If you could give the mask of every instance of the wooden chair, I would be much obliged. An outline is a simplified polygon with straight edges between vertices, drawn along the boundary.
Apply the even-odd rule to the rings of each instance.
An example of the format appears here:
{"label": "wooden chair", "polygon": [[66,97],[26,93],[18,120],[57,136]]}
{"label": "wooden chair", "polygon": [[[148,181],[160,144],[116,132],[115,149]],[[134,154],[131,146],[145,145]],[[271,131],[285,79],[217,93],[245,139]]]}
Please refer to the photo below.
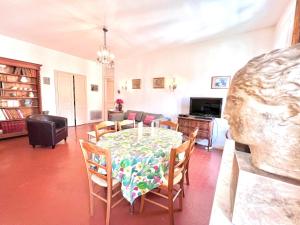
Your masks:
{"label": "wooden chair", "polygon": [[178,131],[178,123],[177,123],[170,121],[159,121],[159,127],[163,126],[167,126],[171,128],[169,129],[172,129],[176,131]]}
{"label": "wooden chair", "polygon": [[[143,211],[145,201],[149,202],[165,209],[169,211],[169,224],[174,225],[174,203],[177,197],[179,197],[179,209],[182,210],[183,190],[183,174],[185,166],[186,158],[186,153],[190,145],[190,141],[188,140],[181,145],[177,148],[172,148],[170,154],[169,167],[169,171],[168,175],[162,185],[158,187],[158,192],[154,191],[149,192],[152,193],[167,200],[168,202],[168,206],[162,204],[145,197],[147,194],[141,196],[141,200],[140,213],[144,212]],[[180,152],[184,154],[184,157],[179,157]],[[167,194],[162,194],[165,192]]]}
{"label": "wooden chair", "polygon": [[[106,225],[109,225],[110,217],[110,213],[111,209],[121,202],[124,198],[123,197],[119,199],[112,205],[112,199],[118,195],[121,191],[116,188],[120,187],[120,183],[116,179],[112,178],[112,170],[111,155],[109,150],[101,148],[89,142],[80,139],[80,144],[83,155],[85,161],[88,178],[89,185],[90,199],[90,213],[93,217],[94,211],[94,197],[95,197],[106,203]],[[99,194],[99,188],[106,188],[106,196],[104,197]],[[95,160],[101,158],[99,157],[104,157],[105,163],[101,164]]]}
{"label": "wooden chair", "polygon": [[95,125],[94,126],[94,130],[89,132],[88,133],[88,140],[91,142],[95,143],[99,141],[101,136],[107,133],[116,132],[117,130],[117,123],[113,121],[104,121],[99,123]]}
{"label": "wooden chair", "polygon": [[184,172],[186,179],[187,185],[189,185],[189,164],[190,158],[192,154],[194,151],[195,147],[196,139],[198,132],[199,128],[195,128],[193,132],[189,135],[190,144],[186,157],[186,163],[185,167]]}
{"label": "wooden chair", "polygon": [[123,129],[122,127],[124,126],[133,125],[133,128],[135,128],[135,120],[124,120],[122,121],[118,121],[118,129],[119,131]]}

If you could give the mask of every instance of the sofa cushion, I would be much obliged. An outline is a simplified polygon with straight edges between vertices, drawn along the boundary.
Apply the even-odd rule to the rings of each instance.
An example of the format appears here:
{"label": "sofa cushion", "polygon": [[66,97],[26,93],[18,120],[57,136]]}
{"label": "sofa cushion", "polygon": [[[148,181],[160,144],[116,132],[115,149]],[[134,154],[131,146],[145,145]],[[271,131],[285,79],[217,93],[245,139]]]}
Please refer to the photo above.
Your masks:
{"label": "sofa cushion", "polygon": [[135,120],[136,116],[136,113],[132,112],[131,111],[128,115],[128,120]]}
{"label": "sofa cushion", "polygon": [[143,116],[142,117],[141,121],[144,121],[146,116],[149,115],[154,116],[154,120],[161,118],[163,118],[163,115],[161,114],[156,114],[144,112]]}
{"label": "sofa cushion", "polygon": [[142,121],[143,112],[141,111],[127,110],[127,111],[124,116],[124,119],[128,119],[129,112],[130,113],[136,113],[135,120],[138,122]]}
{"label": "sofa cushion", "polygon": [[155,118],[155,116],[151,115],[146,115],[143,121],[144,124],[146,125],[150,125],[151,123]]}

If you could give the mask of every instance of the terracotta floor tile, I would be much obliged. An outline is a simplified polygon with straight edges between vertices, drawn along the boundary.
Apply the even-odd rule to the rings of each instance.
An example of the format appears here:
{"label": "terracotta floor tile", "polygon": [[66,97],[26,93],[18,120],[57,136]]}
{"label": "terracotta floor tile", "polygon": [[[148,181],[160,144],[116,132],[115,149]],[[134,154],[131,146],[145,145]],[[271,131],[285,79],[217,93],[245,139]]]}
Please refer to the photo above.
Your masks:
{"label": "terracotta floor tile", "polygon": [[[0,141],[0,225],[99,225],[104,224],[104,212],[105,206],[102,202],[96,201],[94,217],[89,217],[89,201],[87,177],[81,151],[78,142],[79,138],[87,138],[86,132],[91,129],[91,125],[84,125],[76,128],[70,128],[67,143],[61,142],[55,149],[38,147],[34,149],[29,145],[27,137],[22,137]],[[216,150],[208,152],[198,146],[191,159],[190,168],[190,186],[185,186],[185,194],[183,212],[175,212],[175,225],[208,225],[222,151]],[[162,209],[146,203],[143,215],[136,212],[133,216],[129,212],[129,204],[125,201],[112,210],[111,225],[163,225],[168,224],[168,213]],[[138,212],[139,201],[134,205]]]}

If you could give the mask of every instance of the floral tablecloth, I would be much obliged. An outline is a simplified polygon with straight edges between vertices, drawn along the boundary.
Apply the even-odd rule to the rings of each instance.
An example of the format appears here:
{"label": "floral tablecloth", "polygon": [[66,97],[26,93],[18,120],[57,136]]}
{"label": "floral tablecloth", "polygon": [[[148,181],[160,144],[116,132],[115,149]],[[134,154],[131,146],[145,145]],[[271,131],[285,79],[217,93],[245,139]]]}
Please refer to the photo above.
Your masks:
{"label": "floral tablecloth", "polygon": [[117,179],[121,182],[121,189],[124,197],[131,203],[139,196],[159,186],[163,182],[164,176],[168,168],[169,154],[172,147],[178,147],[182,142],[182,134],[178,132],[169,129],[159,128],[144,127],[142,134],[138,132],[138,128],[128,129],[113,133],[106,134],[97,144],[97,145],[110,150],[112,157],[112,169],[113,177]]}

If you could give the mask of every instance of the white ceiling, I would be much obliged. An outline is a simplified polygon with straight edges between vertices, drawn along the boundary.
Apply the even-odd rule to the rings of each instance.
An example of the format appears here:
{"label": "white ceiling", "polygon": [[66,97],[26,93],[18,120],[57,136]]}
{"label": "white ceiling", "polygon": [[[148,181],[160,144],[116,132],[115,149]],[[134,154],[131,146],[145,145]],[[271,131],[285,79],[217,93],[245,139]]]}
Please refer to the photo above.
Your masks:
{"label": "white ceiling", "polygon": [[107,40],[108,47],[115,53],[117,59],[142,52],[154,50],[165,47],[174,47],[182,44],[193,43],[229,34],[238,33],[275,25],[286,7],[290,0],[0,0],[0,7],[1,11],[0,30],[1,34],[85,58],[95,60],[97,51],[103,42],[103,34],[101,28],[104,24],[108,27]]}

